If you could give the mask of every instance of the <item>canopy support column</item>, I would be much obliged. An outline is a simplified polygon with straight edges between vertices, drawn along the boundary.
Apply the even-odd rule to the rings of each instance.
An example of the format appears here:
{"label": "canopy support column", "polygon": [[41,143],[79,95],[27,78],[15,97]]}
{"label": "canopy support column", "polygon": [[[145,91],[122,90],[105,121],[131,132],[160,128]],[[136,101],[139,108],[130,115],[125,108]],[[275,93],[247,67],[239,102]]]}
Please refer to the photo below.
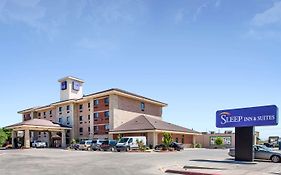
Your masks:
{"label": "canopy support column", "polygon": [[30,148],[30,133],[29,129],[25,129],[24,138],[24,144],[25,148]]}

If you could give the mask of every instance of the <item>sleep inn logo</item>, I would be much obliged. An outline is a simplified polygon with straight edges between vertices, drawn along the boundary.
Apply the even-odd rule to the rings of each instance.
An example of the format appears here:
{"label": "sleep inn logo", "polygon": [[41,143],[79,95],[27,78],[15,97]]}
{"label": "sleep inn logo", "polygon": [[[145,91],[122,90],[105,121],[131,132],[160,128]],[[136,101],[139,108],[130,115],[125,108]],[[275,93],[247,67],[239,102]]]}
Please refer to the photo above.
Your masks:
{"label": "sleep inn logo", "polygon": [[255,126],[276,125],[278,124],[278,110],[277,106],[274,105],[270,106],[257,107],[247,108],[233,109],[217,111],[216,116],[216,126],[219,127],[234,127]]}

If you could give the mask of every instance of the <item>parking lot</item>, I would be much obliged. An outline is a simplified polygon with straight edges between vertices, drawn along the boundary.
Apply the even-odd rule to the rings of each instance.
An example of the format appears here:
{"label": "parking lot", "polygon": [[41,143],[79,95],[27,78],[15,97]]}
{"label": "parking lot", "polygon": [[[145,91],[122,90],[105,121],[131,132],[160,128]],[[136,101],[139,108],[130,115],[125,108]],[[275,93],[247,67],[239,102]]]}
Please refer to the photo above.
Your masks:
{"label": "parking lot", "polygon": [[281,174],[281,163],[272,163],[268,161],[260,161],[251,163],[239,162],[234,162],[227,154],[228,150],[191,149],[186,150],[179,152],[167,152],[159,153],[155,152],[149,153],[104,152],[82,151],[73,151],[57,149],[31,149],[27,150],[10,150],[0,151],[0,174],[20,174],[25,175],[36,174],[45,175],[58,174],[62,175],[67,174],[94,174],[109,175],[113,174],[118,175],[130,175],[165,174],[166,169],[181,170],[187,165],[188,171],[199,172],[204,172],[222,174]]}

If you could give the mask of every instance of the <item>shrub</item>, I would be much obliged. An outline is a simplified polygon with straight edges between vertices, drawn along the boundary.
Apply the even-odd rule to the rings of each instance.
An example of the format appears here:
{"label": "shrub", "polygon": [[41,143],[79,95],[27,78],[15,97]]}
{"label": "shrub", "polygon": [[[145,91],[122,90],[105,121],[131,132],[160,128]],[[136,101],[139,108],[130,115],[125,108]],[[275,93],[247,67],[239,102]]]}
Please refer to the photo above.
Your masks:
{"label": "shrub", "polygon": [[164,144],[166,148],[170,148],[169,147],[173,141],[171,133],[164,132],[163,135],[164,138],[163,143]]}
{"label": "shrub", "polygon": [[138,149],[141,151],[145,151],[146,150],[146,146],[144,144],[142,140],[138,140],[138,138],[136,141],[138,145]]}
{"label": "shrub", "polygon": [[202,148],[202,145],[200,143],[196,143],[198,144],[195,144],[195,148]]}
{"label": "shrub", "polygon": [[223,139],[221,137],[217,137],[215,141],[215,144],[219,146],[223,144]]}

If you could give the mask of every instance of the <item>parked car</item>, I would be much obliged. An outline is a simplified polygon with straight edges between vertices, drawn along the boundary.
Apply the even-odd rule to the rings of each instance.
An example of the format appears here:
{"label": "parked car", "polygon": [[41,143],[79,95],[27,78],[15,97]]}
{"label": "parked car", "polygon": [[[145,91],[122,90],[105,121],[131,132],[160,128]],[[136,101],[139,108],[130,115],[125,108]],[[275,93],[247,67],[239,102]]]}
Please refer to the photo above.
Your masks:
{"label": "parked car", "polygon": [[79,143],[74,143],[76,144],[71,144],[71,149],[78,150],[79,150]]}
{"label": "parked car", "polygon": [[107,140],[98,139],[96,140],[94,140],[91,148],[92,148],[93,151],[101,150],[100,147],[100,145],[103,145],[101,144]]}
{"label": "parked car", "polygon": [[79,150],[90,150],[93,143],[93,141],[91,140],[83,140],[85,141],[81,141],[79,144]]}
{"label": "parked car", "polygon": [[[272,162],[277,163],[281,161],[281,153],[275,152],[263,145],[255,145],[253,146],[254,152],[254,158],[257,159],[271,160]],[[235,149],[233,148],[231,148],[228,153],[231,157],[235,157]]]}
{"label": "parked car", "polygon": [[273,148],[274,147],[273,143],[265,143],[263,144],[267,147]]}
{"label": "parked car", "polygon": [[32,142],[32,147],[37,148],[46,148],[47,147],[47,143],[39,140],[35,141]]}
{"label": "parked car", "polygon": [[137,141],[142,141],[145,146],[146,144],[146,137],[144,136],[137,136],[135,137],[123,137],[120,139],[116,145],[116,149],[118,152],[123,151],[128,151],[133,149],[137,149],[138,147]]}
{"label": "parked car", "polygon": [[100,146],[100,150],[107,151],[114,151],[115,149],[115,145],[116,147],[117,141],[115,140],[106,140],[108,141],[104,141]]}
{"label": "parked car", "polygon": [[[184,149],[184,146],[181,144],[176,142],[172,142],[169,147],[172,148],[173,148],[178,151],[180,151]],[[156,145],[154,149],[157,150],[162,150],[166,148],[167,147],[163,144],[158,144],[160,145]]]}

